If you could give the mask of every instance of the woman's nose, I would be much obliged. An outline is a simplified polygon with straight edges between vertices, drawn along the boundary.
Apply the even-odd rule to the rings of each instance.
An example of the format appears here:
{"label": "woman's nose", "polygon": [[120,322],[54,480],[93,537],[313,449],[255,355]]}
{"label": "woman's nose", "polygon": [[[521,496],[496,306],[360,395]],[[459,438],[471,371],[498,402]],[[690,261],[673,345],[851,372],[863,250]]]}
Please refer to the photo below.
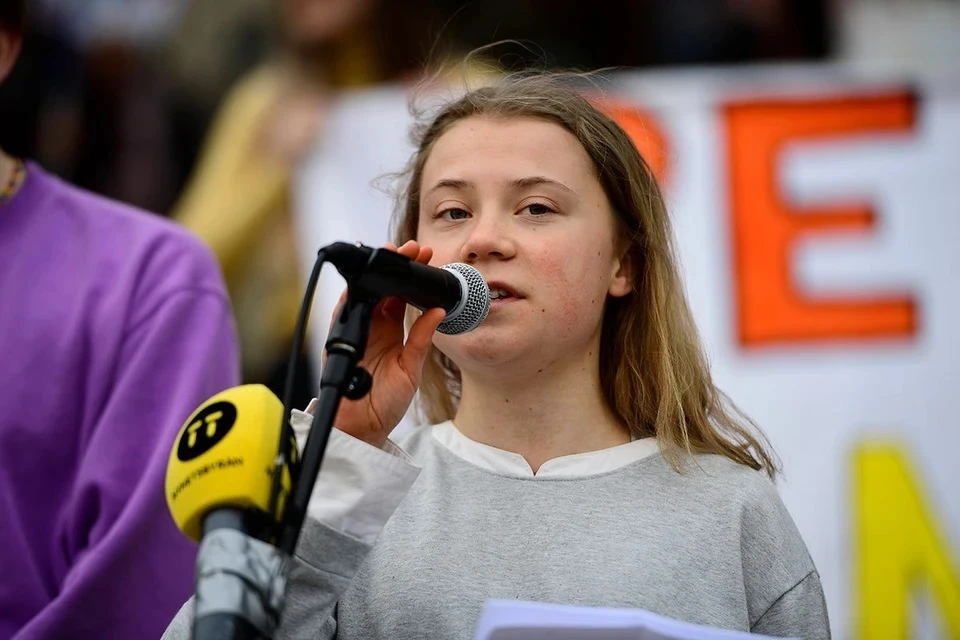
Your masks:
{"label": "woman's nose", "polygon": [[503,259],[512,257],[515,253],[515,246],[503,221],[494,216],[479,216],[470,230],[469,235],[461,248],[460,260],[468,263],[490,258]]}

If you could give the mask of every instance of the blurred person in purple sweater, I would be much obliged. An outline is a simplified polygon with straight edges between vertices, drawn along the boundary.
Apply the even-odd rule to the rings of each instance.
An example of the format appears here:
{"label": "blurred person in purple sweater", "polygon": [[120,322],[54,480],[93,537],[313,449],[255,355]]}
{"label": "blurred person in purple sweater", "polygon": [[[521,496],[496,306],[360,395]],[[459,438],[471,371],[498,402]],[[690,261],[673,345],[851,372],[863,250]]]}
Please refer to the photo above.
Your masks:
{"label": "blurred person in purple sweater", "polygon": [[[238,383],[239,371],[234,325],[219,266],[201,242],[168,221],[69,186],[30,161],[25,162],[0,151],[0,516],[0,639],[157,638],[192,590],[196,548],[175,529],[166,507],[162,485],[170,448],[179,427],[197,405],[212,394]],[[0,0],[0,82],[10,73],[20,48],[24,0]]]}

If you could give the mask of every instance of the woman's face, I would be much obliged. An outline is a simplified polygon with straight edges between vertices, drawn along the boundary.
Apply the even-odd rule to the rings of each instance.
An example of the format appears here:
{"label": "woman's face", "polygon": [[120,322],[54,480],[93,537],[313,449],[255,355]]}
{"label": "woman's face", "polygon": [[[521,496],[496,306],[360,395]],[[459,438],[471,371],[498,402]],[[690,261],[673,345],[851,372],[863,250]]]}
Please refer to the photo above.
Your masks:
{"label": "woman's face", "polygon": [[491,308],[488,318],[478,329],[460,336],[436,335],[434,342],[465,374],[474,369],[494,370],[506,364],[531,371],[565,361],[582,365],[584,358],[597,357],[606,296],[623,296],[631,291],[630,274],[615,247],[616,221],[591,161],[577,139],[561,126],[541,119],[471,117],[456,123],[436,141],[422,172],[418,242],[434,249],[432,265],[463,261],[477,268],[491,286]]}

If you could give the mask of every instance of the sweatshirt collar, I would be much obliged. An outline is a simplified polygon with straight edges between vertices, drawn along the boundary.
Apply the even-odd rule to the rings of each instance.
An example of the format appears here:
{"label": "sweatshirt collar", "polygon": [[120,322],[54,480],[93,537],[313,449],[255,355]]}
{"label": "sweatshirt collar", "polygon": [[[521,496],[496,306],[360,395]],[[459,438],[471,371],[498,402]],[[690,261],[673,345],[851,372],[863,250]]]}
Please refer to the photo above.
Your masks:
{"label": "sweatshirt collar", "polygon": [[471,440],[460,432],[451,420],[432,427],[432,437],[452,453],[469,463],[495,474],[529,478],[578,478],[610,472],[654,454],[659,450],[655,438],[644,438],[606,449],[558,457],[545,462],[535,474],[525,459],[520,455]]}

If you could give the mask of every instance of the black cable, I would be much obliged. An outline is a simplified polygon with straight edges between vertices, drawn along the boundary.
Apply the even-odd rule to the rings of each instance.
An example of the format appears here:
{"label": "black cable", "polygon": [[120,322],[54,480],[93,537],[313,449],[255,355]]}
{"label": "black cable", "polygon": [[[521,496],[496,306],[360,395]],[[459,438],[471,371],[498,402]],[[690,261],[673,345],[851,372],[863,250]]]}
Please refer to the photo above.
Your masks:
{"label": "black cable", "polygon": [[294,459],[298,462],[291,462],[291,452],[296,445],[290,421],[298,365],[306,335],[310,312],[323,265],[326,261],[326,252],[320,248],[307,284],[295,327],[285,380],[283,413],[277,457],[274,464],[271,490],[268,511],[272,518],[273,523],[278,524],[280,520],[279,505],[279,498],[282,487],[283,468],[289,466],[291,481],[291,487],[295,486],[299,476],[299,454]]}

